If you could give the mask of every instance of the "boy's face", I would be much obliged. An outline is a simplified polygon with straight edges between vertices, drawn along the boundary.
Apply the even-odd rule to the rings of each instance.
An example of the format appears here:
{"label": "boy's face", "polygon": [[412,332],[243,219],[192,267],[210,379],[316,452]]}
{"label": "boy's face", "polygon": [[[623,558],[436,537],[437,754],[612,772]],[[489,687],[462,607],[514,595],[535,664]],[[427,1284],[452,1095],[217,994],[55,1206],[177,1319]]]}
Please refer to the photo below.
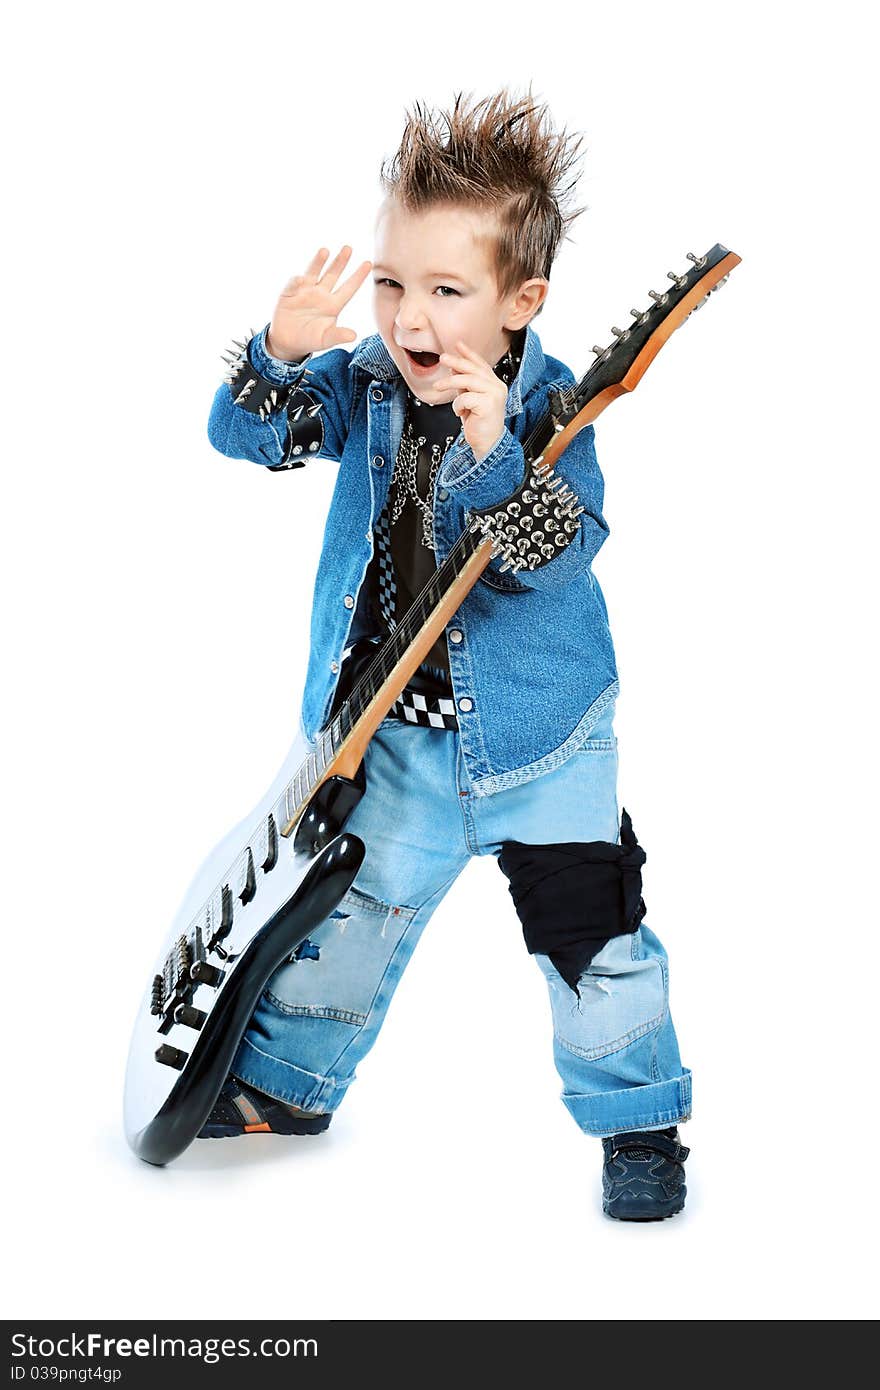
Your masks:
{"label": "boy's face", "polygon": [[[490,251],[495,223],[493,214],[461,206],[439,205],[418,213],[406,212],[391,197],[381,206],[376,223],[373,269],[375,318],[381,337],[408,386],[418,398],[432,405],[453,400],[453,390],[437,391],[431,383],[448,375],[448,368],[436,360],[441,352],[454,352],[461,338],[493,367],[506,352],[513,331],[522,326],[514,310],[517,293],[500,300]],[[426,354],[420,360],[411,353]]]}

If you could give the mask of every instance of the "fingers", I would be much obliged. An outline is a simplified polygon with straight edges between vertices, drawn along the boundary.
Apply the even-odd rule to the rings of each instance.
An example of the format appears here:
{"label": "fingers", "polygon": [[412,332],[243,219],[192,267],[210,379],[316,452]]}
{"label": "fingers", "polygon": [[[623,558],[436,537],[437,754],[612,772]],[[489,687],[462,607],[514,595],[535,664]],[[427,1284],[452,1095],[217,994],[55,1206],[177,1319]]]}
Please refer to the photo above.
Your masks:
{"label": "fingers", "polygon": [[350,246],[343,246],[331,262],[327,264],[329,250],[325,247],[320,248],[313,257],[303,275],[293,277],[286,288],[286,292],[299,285],[320,283],[323,289],[330,290],[342,271],[353,250]]}
{"label": "fingers", "polygon": [[325,335],[323,346],[327,348],[354,341],[357,337],[357,333],[353,330],[334,325]]}
{"label": "fingers", "polygon": [[361,286],[372,268],[373,263],[368,260],[361,263],[357,270],[335,291],[334,297],[338,303],[340,309],[345,306]]}
{"label": "fingers", "polygon": [[486,388],[486,378],[472,372],[454,371],[446,378],[440,379],[434,383],[435,389],[453,389],[460,391],[470,389],[474,390]]}
{"label": "fingers", "polygon": [[455,414],[460,416],[463,414],[472,412],[478,416],[486,415],[489,404],[483,392],[466,391],[458,394],[452,403],[452,407]]}
{"label": "fingers", "polygon": [[458,340],[456,344],[457,354],[472,366],[475,364],[491,371],[491,365],[477,352],[472,348],[463,340]]}
{"label": "fingers", "polygon": [[338,279],[346,265],[352,253],[352,246],[344,245],[331,262],[325,266],[317,282],[323,290],[332,292]]}
{"label": "fingers", "polygon": [[326,259],[329,255],[329,250],[323,247],[318,250],[306,269],[302,279],[307,280],[316,280]]}

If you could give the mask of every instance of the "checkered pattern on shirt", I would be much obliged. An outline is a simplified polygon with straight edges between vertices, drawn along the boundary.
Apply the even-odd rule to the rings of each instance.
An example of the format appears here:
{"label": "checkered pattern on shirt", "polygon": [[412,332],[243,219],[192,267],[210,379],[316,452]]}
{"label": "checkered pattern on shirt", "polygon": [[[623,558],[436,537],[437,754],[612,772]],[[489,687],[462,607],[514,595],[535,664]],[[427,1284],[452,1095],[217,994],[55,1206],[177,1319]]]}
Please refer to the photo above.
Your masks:
{"label": "checkered pattern on shirt", "polygon": [[[457,730],[458,726],[454,700],[450,698],[426,696],[407,685],[391,707],[389,714],[407,722],[427,727]],[[387,499],[374,527],[377,553],[377,573],[379,602],[390,632],[396,627],[395,613],[397,589],[391,552],[388,504]]]}
{"label": "checkered pattern on shirt", "polygon": [[406,686],[401,695],[394,703],[389,713],[408,722],[428,727],[458,730],[458,725],[454,700],[446,697],[435,697],[427,696],[414,690],[410,686]]}
{"label": "checkered pattern on shirt", "polygon": [[378,564],[377,569],[379,603],[389,627],[389,631],[393,631],[396,626],[395,616],[397,597],[397,588],[391,551],[390,523],[389,518],[388,503],[387,498],[374,527],[377,549]]}

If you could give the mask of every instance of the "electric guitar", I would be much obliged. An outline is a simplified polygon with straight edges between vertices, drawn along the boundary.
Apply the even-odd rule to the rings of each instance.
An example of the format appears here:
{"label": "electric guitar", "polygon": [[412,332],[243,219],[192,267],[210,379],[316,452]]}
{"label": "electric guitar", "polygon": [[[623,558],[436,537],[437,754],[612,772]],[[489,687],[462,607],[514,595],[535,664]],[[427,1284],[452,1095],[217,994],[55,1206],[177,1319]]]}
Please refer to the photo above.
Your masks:
{"label": "electric guitar", "polygon": [[524,443],[525,475],[517,491],[491,508],[468,510],[466,530],[384,644],[356,647],[343,667],[328,722],[310,746],[298,735],[263,800],[216,847],[198,871],[161,948],[135,1022],[125,1078],[124,1121],[128,1145],[145,1161],[162,1166],[180,1154],[197,1135],[214,1105],[248,1022],[272,973],[335,908],[356,877],[365,855],[364,842],[345,831],[345,821],[367,788],[362,759],[373,734],[493,557],[504,556],[500,569],[535,569],[550,562],[577,532],[583,507],[554,466],[568,445],[617,395],[633,390],[669,335],[723,283],[741,258],[717,244],[702,257],[687,253],[692,264],[662,293],[649,290],[650,308],[630,311],[633,321],[605,348],[593,347],[596,359],[580,381],[565,390],[548,392],[548,408]]}

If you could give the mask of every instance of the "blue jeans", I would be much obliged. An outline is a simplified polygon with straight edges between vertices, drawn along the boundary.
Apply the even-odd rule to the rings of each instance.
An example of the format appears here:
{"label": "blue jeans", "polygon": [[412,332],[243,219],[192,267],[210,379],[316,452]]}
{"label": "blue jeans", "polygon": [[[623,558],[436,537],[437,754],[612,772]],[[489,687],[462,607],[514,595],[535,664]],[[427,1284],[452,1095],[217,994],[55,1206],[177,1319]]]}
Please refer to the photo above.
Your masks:
{"label": "blue jeans", "polygon": [[[376,732],[365,754],[366,792],[347,820],[346,828],[364,839],[368,854],[352,887],[333,912],[271,977],[234,1060],[233,1074],[263,1092],[315,1113],[336,1110],[355,1077],[356,1067],[375,1040],[399,980],[430,917],[473,855],[499,854],[505,839],[534,844],[618,839],[617,743],[612,730],[612,703],[583,747],[550,773],[489,796],[475,796],[467,779],[458,733],[385,719]],[[630,1129],[662,1128],[687,1119],[691,1108],[691,1074],[682,1064],[669,1011],[667,957],[661,943],[643,921],[636,933],[611,938],[579,979],[579,998],[543,954],[534,957],[547,982],[554,1029],[554,1061],[562,1082],[562,1099],[581,1130],[598,1137]],[[498,906],[511,917],[511,930],[520,928],[507,891]]]}

